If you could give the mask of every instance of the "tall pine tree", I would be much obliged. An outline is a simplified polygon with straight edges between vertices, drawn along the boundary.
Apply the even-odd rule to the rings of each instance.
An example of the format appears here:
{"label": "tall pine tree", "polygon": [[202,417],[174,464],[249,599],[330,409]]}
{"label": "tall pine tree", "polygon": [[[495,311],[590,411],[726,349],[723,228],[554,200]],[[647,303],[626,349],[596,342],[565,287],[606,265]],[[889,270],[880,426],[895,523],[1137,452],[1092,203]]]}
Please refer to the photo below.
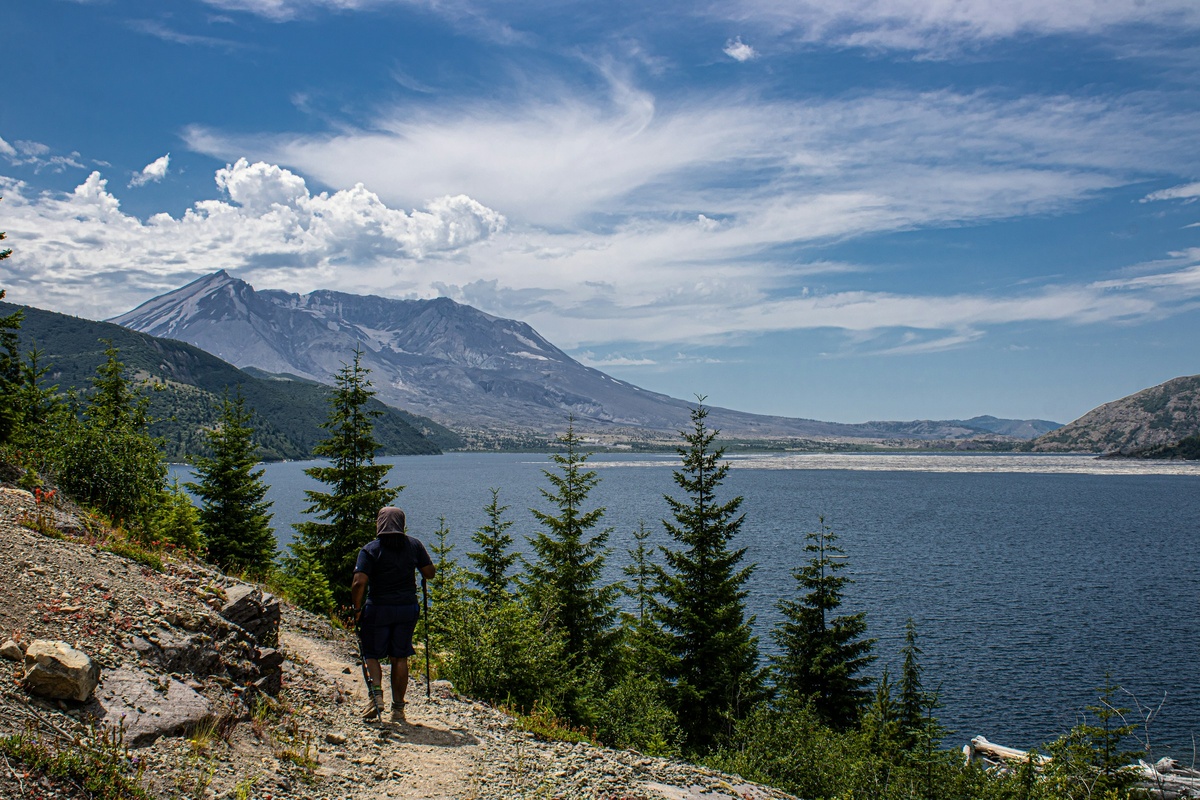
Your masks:
{"label": "tall pine tree", "polygon": [[798,699],[810,698],[816,711],[825,722],[836,729],[844,730],[854,726],[871,697],[870,678],[860,672],[875,659],[871,652],[875,639],[864,638],[867,626],[865,612],[838,616],[844,589],[852,580],[841,573],[846,567],[844,552],[835,544],[837,537],[821,517],[818,531],[806,534],[805,551],[811,555],[809,562],[791,572],[804,595],[798,600],[781,600],[777,605],[784,618],[772,634],[782,653],[773,657],[776,686]]}
{"label": "tall pine tree", "polygon": [[476,569],[468,572],[469,576],[479,589],[483,602],[490,607],[495,607],[509,599],[509,571],[519,556],[512,550],[513,538],[507,531],[515,522],[503,518],[509,506],[499,504],[499,488],[491,488],[492,501],[484,508],[488,518],[488,522],[472,535],[472,541],[478,546],[478,551],[468,553],[468,557]]}
{"label": "tall pine tree", "polygon": [[744,587],[754,566],[739,567],[746,548],[729,549],[744,521],[741,496],[720,503],[716,494],[730,467],[722,461],[724,449],[713,446],[719,432],[706,426],[707,409],[700,403],[691,411],[692,430],[680,432],[685,444],[677,448],[683,464],[673,477],[686,496],[683,500],[665,496],[674,521],[663,520],[666,529],[680,549],[663,548],[665,564],[657,568],[660,598],[655,600],[655,612],[666,634],[673,696],[672,704],[689,750],[700,753],[708,749],[763,696],[763,673],[758,664],[757,638],[751,634],[752,618],[746,619]]}
{"label": "tall pine tree", "polygon": [[[24,317],[20,310],[0,317],[0,444],[4,444],[8,439],[17,420],[17,407],[14,394],[19,381],[19,369],[20,361],[17,349],[18,345],[17,331]],[[0,261],[11,257],[12,249],[0,249]],[[6,234],[0,231],[0,241],[6,240]],[[5,297],[5,291],[0,288],[0,301]]]}
{"label": "tall pine tree", "polygon": [[186,485],[201,501],[199,522],[208,560],[228,571],[241,572],[256,578],[264,577],[274,566],[276,542],[270,523],[270,502],[264,499],[268,487],[261,481],[265,470],[254,468],[258,462],[250,424],[252,415],[246,408],[239,388],[232,401],[227,392],[222,401],[221,413],[216,426],[206,434],[213,455],[197,458],[195,473],[197,480]]}
{"label": "tall pine tree", "polygon": [[319,562],[337,603],[342,606],[350,602],[349,588],[359,549],[375,536],[375,521],[379,509],[389,504],[404,487],[387,487],[386,477],[392,466],[375,464],[375,457],[380,447],[373,434],[374,418],[383,413],[368,408],[367,403],[375,395],[368,377],[370,370],[361,365],[362,350],[355,349],[352,362],[338,372],[330,399],[329,417],[321,426],[331,434],[314,448],[314,454],[331,459],[329,465],[307,468],[305,474],[328,486],[328,492],[305,490],[309,505],[304,512],[322,521],[304,521],[294,525],[308,554]]}
{"label": "tall pine tree", "polygon": [[529,539],[535,560],[527,563],[523,588],[533,607],[546,616],[552,617],[555,625],[566,638],[566,654],[573,664],[602,661],[607,652],[616,615],[615,601],[619,590],[615,585],[602,585],[601,581],[611,529],[594,530],[600,523],[606,510],[602,507],[585,510],[588,495],[600,481],[595,472],[583,468],[589,455],[579,451],[581,442],[575,433],[571,419],[566,434],[558,439],[565,449],[551,457],[559,471],[542,470],[553,490],[541,489],[542,496],[558,509],[556,513],[530,509],[544,530]]}

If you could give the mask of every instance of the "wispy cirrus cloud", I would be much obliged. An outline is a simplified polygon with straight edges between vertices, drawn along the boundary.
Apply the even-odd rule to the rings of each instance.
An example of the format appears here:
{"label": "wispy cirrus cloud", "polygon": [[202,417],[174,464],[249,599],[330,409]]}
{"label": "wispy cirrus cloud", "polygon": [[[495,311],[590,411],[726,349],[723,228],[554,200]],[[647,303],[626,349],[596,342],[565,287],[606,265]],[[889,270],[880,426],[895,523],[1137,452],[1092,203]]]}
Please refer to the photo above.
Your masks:
{"label": "wispy cirrus cloud", "polygon": [[860,0],[844,3],[828,3],[815,0],[734,0],[705,9],[710,16],[746,23],[756,23],[771,31],[785,31],[804,42],[891,50],[953,52],[976,43],[985,43],[1027,35],[1073,35],[1102,36],[1122,29],[1153,30],[1170,33],[1200,28],[1200,7],[1189,0],[1160,0],[1151,4],[1138,0],[1062,0],[1052,3],[1024,0],[998,3],[987,0],[955,0],[949,3],[936,0]]}
{"label": "wispy cirrus cloud", "polygon": [[1200,182],[1194,182],[1192,183],[1184,184],[1153,192],[1140,199],[1140,202],[1144,203],[1149,202],[1180,199],[1190,201],[1200,197]]}

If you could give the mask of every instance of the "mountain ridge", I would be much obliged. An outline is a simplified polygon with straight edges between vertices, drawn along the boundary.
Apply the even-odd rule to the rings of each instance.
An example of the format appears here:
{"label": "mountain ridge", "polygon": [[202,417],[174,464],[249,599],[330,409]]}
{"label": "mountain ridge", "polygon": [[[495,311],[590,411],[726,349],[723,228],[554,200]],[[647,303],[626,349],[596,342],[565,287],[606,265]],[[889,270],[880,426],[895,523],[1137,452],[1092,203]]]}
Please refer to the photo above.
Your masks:
{"label": "mountain ridge", "polygon": [[[259,290],[221,270],[155,298],[110,321],[147,333],[182,339],[242,367],[255,367],[270,373],[286,373],[327,382],[356,346],[363,348],[363,363],[372,370],[380,399],[456,428],[519,436],[560,431],[570,417],[581,432],[639,439],[673,437],[688,425],[692,403],[647,390],[577,362],[522,321],[501,318],[449,299],[400,300],[319,290],[303,295],[277,290]],[[1009,420],[878,422],[852,424],[753,414],[712,406],[709,422],[727,436],[742,439],[953,440],[1002,437],[1014,441],[1022,437],[995,428],[1007,425],[1018,432],[1045,421]]]}

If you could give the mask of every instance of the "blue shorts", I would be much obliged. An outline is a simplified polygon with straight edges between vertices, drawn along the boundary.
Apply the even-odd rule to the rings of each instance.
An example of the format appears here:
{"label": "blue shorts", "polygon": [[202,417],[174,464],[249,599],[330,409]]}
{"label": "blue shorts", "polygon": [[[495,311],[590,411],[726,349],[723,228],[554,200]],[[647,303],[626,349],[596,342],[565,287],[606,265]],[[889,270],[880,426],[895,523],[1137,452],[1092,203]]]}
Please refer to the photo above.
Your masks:
{"label": "blue shorts", "polygon": [[415,654],[412,640],[415,626],[419,616],[419,605],[374,605],[368,602],[363,610],[360,625],[360,632],[364,658],[377,660],[386,657],[394,659],[406,658]]}

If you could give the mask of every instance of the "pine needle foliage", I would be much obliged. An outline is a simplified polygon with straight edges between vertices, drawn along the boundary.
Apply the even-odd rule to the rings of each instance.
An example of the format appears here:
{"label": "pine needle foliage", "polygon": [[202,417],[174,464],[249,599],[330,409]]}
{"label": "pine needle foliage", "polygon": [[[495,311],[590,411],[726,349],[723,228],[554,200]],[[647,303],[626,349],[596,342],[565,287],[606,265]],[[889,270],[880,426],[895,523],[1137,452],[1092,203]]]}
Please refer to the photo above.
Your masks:
{"label": "pine needle foliage", "polygon": [[475,569],[467,573],[476,586],[485,605],[493,607],[509,599],[510,570],[519,556],[512,550],[513,538],[507,531],[516,523],[503,517],[509,506],[499,504],[499,488],[491,488],[491,502],[484,508],[488,521],[471,536],[478,550],[467,554]]}
{"label": "pine needle foliage", "polygon": [[268,487],[262,480],[264,469],[254,469],[258,462],[250,423],[251,415],[239,390],[232,400],[227,392],[223,398],[218,425],[208,432],[208,443],[213,455],[197,458],[195,473],[197,479],[186,486],[201,500],[200,527],[208,560],[229,571],[242,572],[256,578],[265,577],[272,569],[276,550],[276,542],[268,513],[271,503],[264,499]]}
{"label": "pine needle foliage", "polygon": [[865,638],[867,626],[865,612],[838,616],[845,587],[853,581],[842,573],[847,566],[844,553],[836,543],[838,537],[820,516],[818,530],[806,534],[805,549],[811,560],[791,572],[802,594],[799,600],[782,600],[776,605],[784,618],[771,634],[782,653],[772,657],[776,687],[799,698],[811,698],[814,710],[826,723],[841,731],[852,727],[871,698],[870,678],[861,673],[875,658],[871,653],[875,639]]}
{"label": "pine needle foliage", "polygon": [[740,567],[746,548],[729,548],[744,522],[740,496],[721,503],[716,496],[730,466],[722,461],[724,449],[714,446],[718,431],[706,425],[707,410],[701,400],[691,413],[692,430],[680,432],[684,443],[676,449],[683,463],[673,476],[686,499],[665,498],[674,519],[662,522],[679,549],[662,548],[664,564],[655,567],[659,590],[654,602],[655,615],[664,630],[669,661],[666,668],[672,683],[672,705],[683,733],[685,750],[705,752],[763,696],[764,675],[758,664],[757,638],[751,634],[752,619],[745,614],[746,582],[755,567]]}
{"label": "pine needle foliage", "polygon": [[382,413],[366,405],[375,393],[368,378],[370,370],[362,366],[362,350],[355,349],[351,363],[345,364],[335,377],[335,387],[329,398],[329,416],[322,426],[330,436],[314,448],[314,454],[330,459],[329,465],[307,468],[305,474],[328,486],[328,491],[305,490],[309,505],[304,512],[319,519],[294,524],[302,542],[319,560],[336,602],[342,606],[350,602],[349,587],[359,549],[374,537],[377,512],[397,496],[403,487],[388,487],[385,479],[392,466],[374,463],[380,446],[374,436],[372,421]]}
{"label": "pine needle foliage", "polygon": [[612,528],[596,531],[606,510],[602,507],[585,510],[588,496],[600,481],[595,471],[583,469],[589,454],[580,451],[581,441],[574,431],[572,418],[565,434],[557,439],[564,449],[550,456],[558,471],[542,470],[552,488],[540,490],[544,499],[557,508],[557,513],[530,509],[544,530],[529,538],[534,560],[526,562],[526,572],[522,588],[533,608],[544,617],[550,617],[564,636],[567,659],[574,665],[603,661],[612,638],[612,628],[617,615],[615,601],[620,589],[616,586],[600,584],[609,549],[607,544]]}
{"label": "pine needle foliage", "polygon": [[[14,401],[13,394],[19,380],[18,332],[23,318],[22,312],[18,311],[11,314],[0,317],[0,444],[4,444],[8,439],[16,421],[16,405]],[[0,249],[0,261],[9,258],[12,253],[12,249]],[[5,232],[0,232],[0,242],[7,238]],[[5,297],[5,291],[0,289],[0,301]]]}

